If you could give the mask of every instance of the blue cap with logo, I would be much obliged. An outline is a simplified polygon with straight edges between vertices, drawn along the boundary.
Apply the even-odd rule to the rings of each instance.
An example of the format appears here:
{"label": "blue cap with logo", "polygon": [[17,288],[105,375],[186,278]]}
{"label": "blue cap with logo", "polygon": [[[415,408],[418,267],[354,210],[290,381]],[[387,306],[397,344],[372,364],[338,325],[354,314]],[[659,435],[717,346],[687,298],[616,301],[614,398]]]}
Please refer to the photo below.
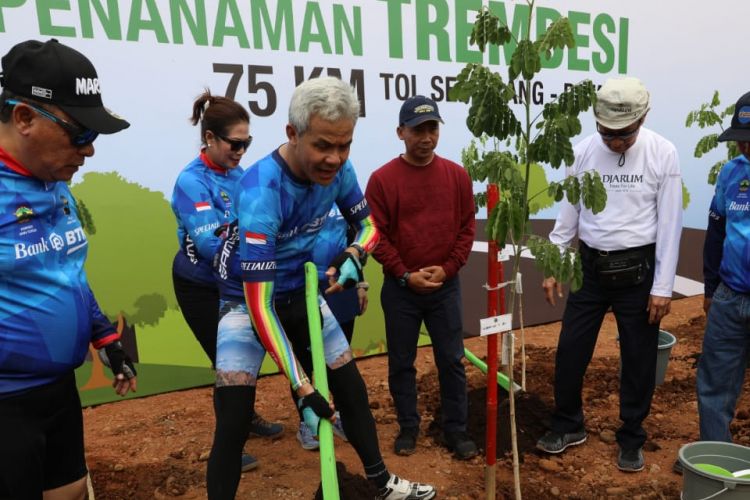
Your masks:
{"label": "blue cap with logo", "polygon": [[406,100],[402,105],[399,116],[399,126],[414,127],[427,121],[437,121],[444,123],[440,115],[436,102],[424,96],[418,95]]}
{"label": "blue cap with logo", "polygon": [[750,91],[739,98],[736,104],[730,128],[724,131],[718,138],[719,141],[735,141],[750,142]]}

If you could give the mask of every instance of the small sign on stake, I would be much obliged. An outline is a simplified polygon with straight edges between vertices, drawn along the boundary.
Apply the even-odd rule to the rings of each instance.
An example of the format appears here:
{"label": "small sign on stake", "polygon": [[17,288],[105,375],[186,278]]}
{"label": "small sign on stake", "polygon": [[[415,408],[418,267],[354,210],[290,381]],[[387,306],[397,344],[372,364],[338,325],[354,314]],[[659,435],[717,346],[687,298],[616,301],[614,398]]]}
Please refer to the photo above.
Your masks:
{"label": "small sign on stake", "polygon": [[480,336],[484,336],[496,334],[509,331],[512,329],[512,314],[509,313],[492,317],[480,319]]}

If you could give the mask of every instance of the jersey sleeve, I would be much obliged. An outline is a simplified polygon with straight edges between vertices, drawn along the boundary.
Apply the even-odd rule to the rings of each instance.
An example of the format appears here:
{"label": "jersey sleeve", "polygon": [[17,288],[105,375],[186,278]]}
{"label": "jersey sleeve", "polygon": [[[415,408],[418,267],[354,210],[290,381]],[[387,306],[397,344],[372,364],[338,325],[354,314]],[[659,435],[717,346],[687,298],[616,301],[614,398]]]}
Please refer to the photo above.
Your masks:
{"label": "jersey sleeve", "polygon": [[92,331],[91,343],[95,349],[99,349],[107,345],[120,339],[120,335],[113,326],[109,319],[104,315],[99,307],[94,295],[90,287],[87,287],[87,296],[90,308]]}
{"label": "jersey sleeve", "polygon": [[251,321],[261,342],[278,367],[288,377],[293,389],[297,389],[309,380],[293,353],[292,346],[274,309],[274,283],[276,264],[276,236],[283,220],[278,185],[274,189],[273,180],[263,180],[259,168],[254,168],[243,179],[236,194],[240,244],[240,261],[244,294]]}
{"label": "jersey sleeve", "polygon": [[220,233],[221,222],[217,214],[217,210],[224,210],[224,207],[214,207],[210,190],[204,179],[191,173],[184,173],[178,177],[172,197],[172,207],[179,222],[183,227],[187,236],[195,245],[200,256],[207,261],[211,260],[221,242]]}
{"label": "jersey sleeve", "polygon": [[[726,214],[724,200],[724,185],[725,181],[724,176],[719,175],[715,189],[715,193],[710,205],[707,228],[704,241],[703,262],[704,286],[704,296],[711,299],[721,280],[720,275],[720,268],[723,255],[724,242],[726,238]],[[726,172],[730,169],[724,168],[722,172]]]}
{"label": "jersey sleeve", "polygon": [[358,183],[355,171],[351,163],[347,161],[343,167],[342,184],[336,203],[347,222],[355,229],[356,233],[352,243],[360,245],[366,252],[371,252],[379,241],[379,234],[370,211],[370,208]]}

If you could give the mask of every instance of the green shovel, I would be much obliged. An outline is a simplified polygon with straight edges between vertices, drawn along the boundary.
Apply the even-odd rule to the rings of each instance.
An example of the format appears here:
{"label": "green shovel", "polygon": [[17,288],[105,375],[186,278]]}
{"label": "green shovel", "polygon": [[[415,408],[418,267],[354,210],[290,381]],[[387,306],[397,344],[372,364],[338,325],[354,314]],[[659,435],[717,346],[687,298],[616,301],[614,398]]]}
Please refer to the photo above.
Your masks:
{"label": "green shovel", "polygon": [[[328,384],[320,315],[318,299],[318,276],[316,266],[311,262],[306,262],[305,268],[306,303],[313,365],[313,372],[314,386],[322,396],[328,400],[330,398]],[[324,500],[339,500],[339,493],[332,425],[328,419],[320,418],[318,438],[319,442],[322,490]]]}

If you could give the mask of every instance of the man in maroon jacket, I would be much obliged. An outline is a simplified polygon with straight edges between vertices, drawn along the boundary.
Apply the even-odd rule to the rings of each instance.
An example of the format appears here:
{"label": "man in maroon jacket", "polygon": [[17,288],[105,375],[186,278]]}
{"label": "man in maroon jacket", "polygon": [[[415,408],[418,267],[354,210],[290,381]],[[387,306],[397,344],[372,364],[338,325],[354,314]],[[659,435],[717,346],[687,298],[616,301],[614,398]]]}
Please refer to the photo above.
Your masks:
{"label": "man in maroon jacket", "polygon": [[374,172],[368,183],[366,194],[376,225],[381,233],[381,239],[372,256],[382,264],[385,276],[381,297],[385,317],[389,362],[389,387],[397,410],[400,432],[394,444],[396,454],[409,455],[415,451],[420,421],[417,405],[415,357],[420,329],[423,320],[430,336],[439,376],[445,445],[461,460],[477,455],[477,448],[466,432],[467,412],[466,378],[462,359],[464,354],[461,302],[458,271],[465,264],[472,247],[475,227],[472,183],[462,166],[433,153],[438,143],[441,119],[436,102],[422,96],[416,96],[407,100],[401,108],[397,133],[405,145],[405,153],[387,163]]}

